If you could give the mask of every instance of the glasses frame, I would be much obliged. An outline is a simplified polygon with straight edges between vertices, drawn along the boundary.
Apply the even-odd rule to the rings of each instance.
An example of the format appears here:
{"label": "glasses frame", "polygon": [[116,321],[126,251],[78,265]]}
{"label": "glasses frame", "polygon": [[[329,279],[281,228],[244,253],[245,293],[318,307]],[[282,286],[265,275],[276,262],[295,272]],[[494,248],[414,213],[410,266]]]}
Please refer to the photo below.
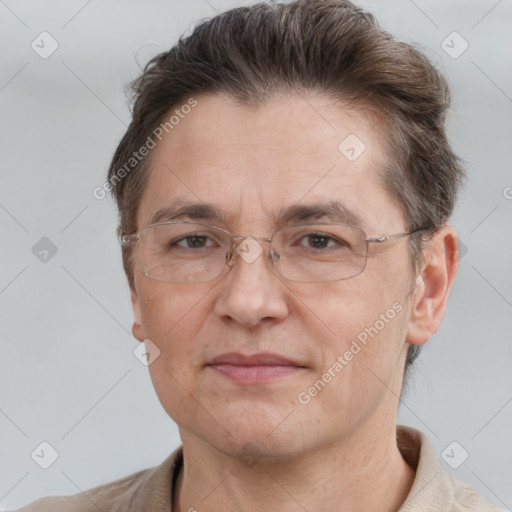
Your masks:
{"label": "glasses frame", "polygon": [[[380,244],[409,236],[418,232],[427,230],[429,227],[421,227],[408,232],[399,233],[390,235],[382,235],[378,237],[368,237],[363,229],[358,226],[345,223],[310,223],[286,225],[276,230],[271,237],[255,237],[251,235],[241,236],[232,236],[230,232],[223,228],[218,226],[196,222],[186,221],[169,221],[150,224],[145,226],[135,233],[129,234],[122,234],[119,241],[122,247],[126,247],[132,244],[137,244],[140,240],[141,234],[147,229],[155,226],[166,225],[196,225],[211,229],[212,228],[224,232],[230,239],[229,249],[227,253],[225,262],[227,269],[217,276],[208,281],[198,281],[201,282],[211,282],[225,275],[234,264],[236,259],[234,256],[236,249],[244,239],[250,238],[260,241],[265,241],[270,243],[270,258],[274,267],[281,277],[288,281],[306,283],[335,282],[350,279],[363,273],[366,267],[368,255],[369,244],[373,243]],[[290,279],[283,275],[280,270],[277,262],[279,258],[279,254],[275,252],[272,247],[272,241],[277,233],[287,228],[291,228],[313,226],[345,226],[357,229],[362,232],[365,237],[364,242],[366,243],[365,262],[360,272],[349,277],[325,281],[299,281]],[[150,278],[162,282],[176,283],[183,284],[198,284],[195,282],[168,281],[156,278],[147,274],[142,259],[139,248],[139,256],[145,275]]]}

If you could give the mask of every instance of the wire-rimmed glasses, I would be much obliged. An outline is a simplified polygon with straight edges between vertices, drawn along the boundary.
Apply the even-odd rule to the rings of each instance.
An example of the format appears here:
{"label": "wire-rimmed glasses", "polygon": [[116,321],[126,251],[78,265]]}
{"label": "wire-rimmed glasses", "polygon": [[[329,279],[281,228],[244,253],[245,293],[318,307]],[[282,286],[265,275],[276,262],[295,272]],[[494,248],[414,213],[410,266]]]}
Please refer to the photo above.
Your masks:
{"label": "wire-rimmed glasses", "polygon": [[324,223],[289,225],[280,228],[270,237],[234,237],[226,230],[218,226],[189,222],[165,222],[145,226],[138,233],[121,235],[122,245],[137,244],[141,264],[146,276],[161,281],[175,283],[197,283],[213,281],[227,273],[236,260],[235,253],[250,264],[264,251],[258,241],[270,243],[269,254],[272,265],[283,278],[294,282],[312,283],[336,281],[352,278],[362,273],[366,265],[369,243],[378,244],[408,236],[427,228],[419,228],[409,232],[370,238],[360,227],[339,223]]}

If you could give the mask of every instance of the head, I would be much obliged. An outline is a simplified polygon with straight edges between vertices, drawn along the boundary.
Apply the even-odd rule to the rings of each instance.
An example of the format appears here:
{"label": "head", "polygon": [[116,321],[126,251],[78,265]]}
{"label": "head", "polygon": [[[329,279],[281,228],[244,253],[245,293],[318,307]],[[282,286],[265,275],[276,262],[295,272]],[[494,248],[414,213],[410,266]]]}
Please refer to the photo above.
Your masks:
{"label": "head", "polygon": [[[119,235],[136,233],[173,202],[210,204],[221,214],[216,218],[204,216],[200,222],[222,227],[235,236],[270,237],[281,226],[278,213],[291,206],[340,202],[370,238],[425,229],[387,244],[369,246],[365,271],[350,279],[318,283],[291,283],[274,270],[265,241],[262,255],[250,264],[240,259],[219,279],[205,283],[165,283],[145,276],[134,244],[123,246],[123,261],[132,295],[135,338],[152,340],[161,354],[150,366],[151,377],[163,406],[182,428],[229,453],[256,439],[263,451],[292,453],[302,447],[328,442],[374,418],[396,414],[397,398],[409,368],[422,346],[438,328],[458,261],[455,232],[446,223],[453,209],[464,171],[447,140],[444,125],[449,99],[447,83],[425,56],[411,46],[397,41],[379,27],[372,16],[344,0],[311,0],[282,5],[266,3],[231,10],[196,26],[192,34],[150,61],[134,84],[133,120],[114,154],[108,177],[119,209]],[[303,367],[291,376],[260,386],[239,386],[213,372],[207,363],[222,352],[277,352]],[[308,218],[304,222],[330,222],[324,218]],[[283,417],[294,407],[294,414],[281,424]]]}

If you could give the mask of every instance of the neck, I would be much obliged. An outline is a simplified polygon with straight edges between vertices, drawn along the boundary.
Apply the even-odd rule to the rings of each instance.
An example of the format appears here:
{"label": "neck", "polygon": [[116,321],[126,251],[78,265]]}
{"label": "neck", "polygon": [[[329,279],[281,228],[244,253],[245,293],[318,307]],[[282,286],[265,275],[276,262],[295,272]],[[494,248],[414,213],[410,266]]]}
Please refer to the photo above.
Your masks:
{"label": "neck", "polygon": [[354,512],[362,510],[371,510],[375,512],[396,512],[405,500],[414,480],[414,472],[403,459],[396,445],[396,429],[394,422],[386,428],[379,427],[370,431],[359,430],[333,444],[307,452],[292,460],[280,461],[260,459],[255,465],[246,466],[236,458],[227,456],[188,432],[182,432],[184,466],[177,480],[174,495],[173,512],[214,512],[221,510],[228,512],[243,510],[247,512],[264,510],[286,512],[302,509],[311,510]]}

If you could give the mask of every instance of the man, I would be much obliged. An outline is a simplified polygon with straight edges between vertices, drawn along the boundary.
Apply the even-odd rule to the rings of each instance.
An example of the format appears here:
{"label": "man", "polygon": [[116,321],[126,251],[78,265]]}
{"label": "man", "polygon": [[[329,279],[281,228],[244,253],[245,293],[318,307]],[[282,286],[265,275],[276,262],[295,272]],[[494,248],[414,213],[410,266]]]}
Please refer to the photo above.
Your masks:
{"label": "man", "polygon": [[120,212],[119,231],[134,313],[133,334],[146,348],[152,381],[163,407],[178,425],[183,445],[158,466],[76,496],[44,499],[21,510],[84,511],[298,511],[496,511],[470,486],[443,472],[426,437],[416,430],[396,425],[396,414],[405,375],[421,347],[439,328],[459,261],[456,231],[447,224],[464,171],[445,138],[444,120],[449,103],[447,84],[423,55],[379,29],[372,16],[343,0],[310,1],[261,5],[231,10],[197,26],[191,35],[151,61],[134,85],[133,120],[116,151],[108,175]]}

